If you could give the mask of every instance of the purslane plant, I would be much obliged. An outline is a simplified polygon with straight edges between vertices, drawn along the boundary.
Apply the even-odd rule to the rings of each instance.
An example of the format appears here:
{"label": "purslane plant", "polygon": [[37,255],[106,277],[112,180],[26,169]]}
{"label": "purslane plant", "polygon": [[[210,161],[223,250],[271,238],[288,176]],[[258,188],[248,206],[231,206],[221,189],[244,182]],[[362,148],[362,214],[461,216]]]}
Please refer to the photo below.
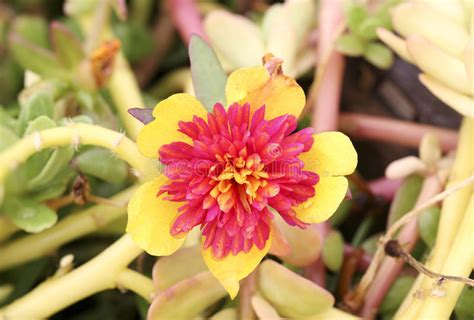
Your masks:
{"label": "purslane plant", "polygon": [[154,120],[145,125],[138,135],[137,144],[144,155],[161,161],[166,166],[163,174],[140,187],[130,201],[127,231],[141,248],[154,255],[170,255],[183,244],[185,235],[195,227],[200,226],[203,235],[202,242],[204,260],[211,271],[233,297],[237,294],[240,280],[250,274],[266,254],[271,246],[273,212],[268,211],[270,206],[290,225],[304,228],[309,223],[316,223],[326,220],[332,215],[346,195],[348,185],[345,176],[353,172],[357,163],[357,155],[349,139],[341,133],[329,132],[313,135],[310,127],[292,134],[296,127],[296,120],[305,103],[304,92],[293,79],[282,73],[280,60],[268,55],[264,61],[267,67],[241,68],[229,76],[225,90],[228,108],[219,103],[215,104],[213,111],[208,113],[198,100],[187,94],[174,95],[158,104],[153,111]]}

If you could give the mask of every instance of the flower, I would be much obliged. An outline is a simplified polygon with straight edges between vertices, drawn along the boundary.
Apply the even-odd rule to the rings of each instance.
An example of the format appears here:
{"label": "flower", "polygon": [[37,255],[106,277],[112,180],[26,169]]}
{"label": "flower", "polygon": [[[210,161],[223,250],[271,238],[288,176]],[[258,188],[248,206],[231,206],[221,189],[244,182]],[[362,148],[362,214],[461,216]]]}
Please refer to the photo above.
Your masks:
{"label": "flower", "polygon": [[227,108],[221,104],[215,104],[213,111],[208,113],[197,99],[187,94],[176,94],[159,103],[153,111],[154,120],[141,129],[137,141],[140,150],[146,156],[159,159],[165,166],[164,173],[139,188],[130,200],[127,231],[141,248],[154,255],[170,255],[181,247],[188,232],[198,226],[202,231],[202,247],[203,257],[209,269],[233,297],[237,294],[240,280],[254,270],[270,248],[272,236],[272,219],[277,213],[290,225],[304,229],[308,224],[324,221],[332,215],[346,195],[348,183],[344,176],[353,173],[357,163],[357,155],[348,137],[338,131],[314,134],[310,127],[296,132],[297,119],[305,104],[305,95],[295,80],[282,74],[280,65],[272,65],[270,75],[265,67],[242,68],[230,74],[226,87]]}

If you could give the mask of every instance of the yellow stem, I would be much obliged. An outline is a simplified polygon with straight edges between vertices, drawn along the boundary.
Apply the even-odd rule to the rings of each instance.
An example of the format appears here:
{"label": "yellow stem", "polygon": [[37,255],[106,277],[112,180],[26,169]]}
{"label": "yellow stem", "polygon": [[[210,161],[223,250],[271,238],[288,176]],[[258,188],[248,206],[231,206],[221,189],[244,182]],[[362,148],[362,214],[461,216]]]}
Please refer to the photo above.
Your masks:
{"label": "yellow stem", "polygon": [[146,301],[151,302],[156,292],[156,289],[151,279],[135,271],[128,269],[126,269],[118,275],[117,284],[118,289],[127,289],[132,291],[136,293],[146,300]]}
{"label": "yellow stem", "polygon": [[106,148],[110,150],[137,170],[137,174],[141,178],[145,177],[146,170],[152,169],[149,159],[143,156],[138,149],[135,143],[120,133],[98,126],[80,123],[64,127],[59,127],[36,132],[30,135],[25,137],[5,150],[0,155],[0,184],[2,184],[7,174],[17,166],[25,161],[34,154],[44,149],[61,146],[72,145],[76,147],[80,144],[87,145],[94,145]]}
{"label": "yellow stem", "polygon": [[126,215],[126,204],[138,186],[133,186],[114,196],[111,200],[118,203],[123,203],[122,207],[107,205],[97,205],[79,212],[73,213],[62,219],[53,227],[37,234],[30,234],[12,241],[0,247],[0,271],[4,270],[49,254],[63,245],[97,230]]}
{"label": "yellow stem", "polygon": [[0,215],[0,242],[1,242],[7,239],[17,231],[18,231],[18,229],[14,223],[7,217],[3,215]]}
{"label": "yellow stem", "polygon": [[122,52],[121,52],[116,56],[114,69],[108,85],[112,99],[116,107],[119,116],[129,137],[136,141],[138,133],[143,125],[138,120],[134,118],[128,113],[128,109],[133,108],[141,108],[145,107],[136,79],[129,65]]}
{"label": "yellow stem", "polygon": [[[472,270],[471,258],[474,248],[472,247],[474,238],[473,239],[472,231],[474,224],[474,196],[472,196],[469,205],[465,212],[465,216],[459,229],[443,268],[441,269],[440,273],[452,276],[468,277]],[[438,289],[446,295],[440,298],[429,293],[424,299],[420,310],[416,318],[421,319],[448,319],[454,308],[464,286],[464,284],[459,282],[450,281],[445,283]],[[438,280],[432,280],[432,286]]]}
{"label": "yellow stem", "polygon": [[[472,187],[459,190],[445,199],[443,203],[441,213],[435,246],[426,264],[427,268],[436,272],[440,272],[446,260],[451,248],[451,246],[457,234],[467,206],[470,197],[472,193]],[[474,119],[465,117],[460,132],[455,162],[453,166],[447,188],[468,178],[474,173],[474,132]],[[416,292],[422,292],[430,289],[432,284],[432,279],[420,274],[417,280],[397,312],[394,318],[409,319],[417,318],[417,312],[420,310],[423,300],[413,298]]]}
{"label": "yellow stem", "polygon": [[128,235],[125,235],[104,251],[99,255],[85,264],[65,275],[58,278],[53,278],[44,282],[24,296],[11,304],[0,310],[0,319],[42,319],[47,318],[55,313],[76,302],[95,293],[105,290],[115,288],[120,275],[130,262],[143,252]]}

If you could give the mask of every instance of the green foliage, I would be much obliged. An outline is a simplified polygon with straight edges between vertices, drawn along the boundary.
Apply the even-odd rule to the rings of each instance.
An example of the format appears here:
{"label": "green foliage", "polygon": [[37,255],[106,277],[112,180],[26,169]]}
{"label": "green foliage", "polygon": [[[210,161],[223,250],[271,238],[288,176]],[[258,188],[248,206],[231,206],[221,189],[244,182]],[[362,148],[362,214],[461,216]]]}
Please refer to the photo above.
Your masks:
{"label": "green foliage", "polygon": [[394,198],[391,206],[389,212],[389,218],[388,225],[391,225],[405,214],[412,209],[416,202],[417,198],[422,186],[423,178],[417,175],[413,175],[406,178],[397,192]]}
{"label": "green foliage", "polygon": [[35,202],[27,198],[13,197],[7,197],[3,204],[3,209],[13,222],[20,228],[28,232],[37,233],[54,225],[57,221],[57,214],[53,210],[46,206]]}
{"label": "green foliage", "polygon": [[215,103],[221,103],[226,106],[225,87],[227,80],[227,76],[222,67],[214,51],[207,45],[205,41],[198,36],[192,35],[189,47],[189,55],[191,63],[191,73],[196,96],[207,109],[211,111]]}
{"label": "green foliage", "polygon": [[128,168],[124,161],[117,158],[107,150],[99,148],[91,148],[78,155],[74,160],[74,164],[77,168],[81,172],[101,179],[112,184],[119,184],[125,182],[128,176]]}
{"label": "green foliage", "polygon": [[458,300],[454,311],[458,320],[466,320],[474,318],[474,307],[473,309],[474,301],[474,288],[470,286],[465,285]]}
{"label": "green foliage", "polygon": [[343,237],[341,233],[337,231],[333,231],[325,238],[322,251],[322,257],[323,261],[327,268],[333,272],[338,272],[342,266],[343,261],[344,257],[344,241]]}
{"label": "green foliage", "polygon": [[418,221],[418,225],[421,239],[432,249],[435,243],[438,227],[439,220],[440,216],[440,209],[437,207],[432,207],[423,211],[419,217]]}
{"label": "green foliage", "polygon": [[116,23],[113,27],[115,35],[120,39],[121,43],[122,49],[126,57],[132,62],[136,62],[150,54],[153,49],[154,40],[151,32],[143,26],[138,24],[130,23]]}
{"label": "green foliage", "polygon": [[380,312],[384,314],[392,314],[396,311],[403,301],[408,294],[411,288],[415,281],[415,278],[407,276],[401,276],[395,281],[386,295],[380,307]]}
{"label": "green foliage", "polygon": [[378,41],[376,32],[378,28],[392,29],[389,11],[394,5],[398,3],[398,0],[386,0],[374,12],[370,12],[365,6],[357,4],[352,4],[347,8],[346,17],[348,27],[348,31],[339,38],[336,43],[336,49],[347,56],[356,57],[364,57],[368,62],[381,69],[388,69],[393,63],[393,53]]}

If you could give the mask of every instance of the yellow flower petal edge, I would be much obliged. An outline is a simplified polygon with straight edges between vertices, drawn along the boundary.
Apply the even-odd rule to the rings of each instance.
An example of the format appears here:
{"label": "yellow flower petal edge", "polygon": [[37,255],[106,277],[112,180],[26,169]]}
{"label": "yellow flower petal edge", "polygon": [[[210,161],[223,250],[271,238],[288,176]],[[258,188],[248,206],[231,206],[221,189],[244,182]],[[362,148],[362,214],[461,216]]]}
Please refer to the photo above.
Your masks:
{"label": "yellow flower petal edge", "polygon": [[256,67],[254,68],[245,68],[237,70],[230,75],[226,87],[226,93],[227,101],[229,105],[234,102],[241,104],[248,102],[251,107],[251,113],[263,105],[266,106],[265,118],[272,119],[285,114],[293,115],[299,117],[303,109],[306,102],[304,91],[295,80],[283,74],[276,72],[270,76],[264,67]]}
{"label": "yellow flower petal edge", "polygon": [[168,180],[163,174],[151,181],[140,186],[133,195],[128,205],[128,221],[126,231],[138,245],[141,248],[151,255],[162,256],[170,255],[180,248],[185,240],[185,237],[179,239],[172,236],[170,233],[171,226],[178,213],[178,209],[183,203],[168,201],[162,199],[163,195],[157,197],[157,193],[162,185],[166,184]]}
{"label": "yellow flower petal edge", "polygon": [[163,145],[178,141],[191,142],[191,139],[184,134],[178,131],[178,121],[191,121],[194,115],[206,119],[207,113],[205,109],[199,101],[194,97],[188,94],[181,93],[173,95],[157,104],[153,111],[154,120],[143,127],[140,131],[137,138],[137,143],[140,150],[145,156],[157,158],[159,148]]}
{"label": "yellow flower petal edge", "polygon": [[[262,86],[268,81],[270,77],[265,67],[261,66],[257,67],[252,67],[242,68],[235,71],[230,74],[228,78],[225,90],[226,97],[228,105],[230,105],[235,102],[239,102],[239,103],[245,99],[249,93],[257,89]],[[252,106],[254,112],[256,107]]]}
{"label": "yellow flower petal edge", "polygon": [[346,195],[348,187],[348,180],[344,177],[321,177],[315,188],[315,196],[304,203],[295,208],[295,211],[298,218],[307,223],[319,223],[328,219],[333,215]]}
{"label": "yellow flower petal edge", "polygon": [[239,281],[249,275],[258,265],[268,252],[272,241],[272,235],[271,232],[265,247],[261,250],[254,246],[252,248],[248,253],[242,252],[238,253],[235,257],[232,253],[220,260],[216,260],[212,254],[212,248],[209,248],[203,251],[203,257],[205,262],[209,269],[227,291],[232,299],[235,298],[239,290]]}
{"label": "yellow flower petal edge", "polygon": [[325,132],[313,135],[314,141],[312,148],[307,152],[301,154],[299,158],[305,163],[305,170],[314,172],[321,176],[331,176],[348,175],[353,173],[357,165],[358,159],[357,153],[350,139],[344,134],[340,132]]}

